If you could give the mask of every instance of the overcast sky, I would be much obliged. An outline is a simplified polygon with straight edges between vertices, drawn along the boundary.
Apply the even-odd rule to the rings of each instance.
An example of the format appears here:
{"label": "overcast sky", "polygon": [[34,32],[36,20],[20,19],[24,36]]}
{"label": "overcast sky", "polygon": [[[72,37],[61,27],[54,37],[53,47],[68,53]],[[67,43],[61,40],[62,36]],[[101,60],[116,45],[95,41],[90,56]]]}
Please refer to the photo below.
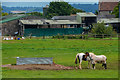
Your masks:
{"label": "overcast sky", "polygon": [[[0,0],[0,1],[5,2],[46,2],[57,1],[55,0]],[[63,1],[70,2],[98,2],[100,0],[65,0]]]}

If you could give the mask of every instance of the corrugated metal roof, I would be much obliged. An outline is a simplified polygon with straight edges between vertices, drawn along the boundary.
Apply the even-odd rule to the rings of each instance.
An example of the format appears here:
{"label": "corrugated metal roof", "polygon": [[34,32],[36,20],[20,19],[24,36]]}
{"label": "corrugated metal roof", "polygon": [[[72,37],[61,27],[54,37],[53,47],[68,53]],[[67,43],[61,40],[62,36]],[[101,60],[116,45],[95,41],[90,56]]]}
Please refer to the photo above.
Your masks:
{"label": "corrugated metal roof", "polygon": [[81,24],[75,20],[20,20],[22,23],[23,24],[36,25],[36,24],[41,25],[43,25],[52,24],[50,25],[55,24]]}
{"label": "corrugated metal roof", "polygon": [[34,24],[33,25],[37,24],[41,25],[39,24],[43,24],[44,23],[40,20],[19,20],[23,23],[21,24],[32,24],[30,25]]}
{"label": "corrugated metal roof", "polygon": [[111,23],[120,23],[120,18],[102,18],[98,20],[98,22]]}
{"label": "corrugated metal roof", "polygon": [[81,24],[75,20],[45,20],[45,22],[48,22],[50,24]]}
{"label": "corrugated metal roof", "polygon": [[5,16],[4,19],[0,21],[0,23],[3,23],[14,20],[27,16],[29,15],[7,15],[9,16]]}
{"label": "corrugated metal roof", "polygon": [[74,16],[55,16],[51,18],[54,20],[76,20],[76,15]]}
{"label": "corrugated metal roof", "polygon": [[88,13],[77,13],[77,15],[79,15],[81,17],[96,17],[96,15],[94,13],[90,12]]}

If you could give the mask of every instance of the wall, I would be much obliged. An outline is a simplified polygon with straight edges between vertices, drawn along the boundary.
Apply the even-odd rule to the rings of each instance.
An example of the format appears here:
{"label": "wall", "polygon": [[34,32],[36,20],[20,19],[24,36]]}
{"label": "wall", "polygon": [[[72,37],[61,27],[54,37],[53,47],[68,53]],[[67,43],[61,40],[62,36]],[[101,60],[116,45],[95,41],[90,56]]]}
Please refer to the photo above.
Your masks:
{"label": "wall", "polygon": [[5,23],[2,23],[2,35],[4,36],[9,35],[14,36],[15,31],[16,32],[19,32],[20,28],[19,24],[19,20],[23,20],[34,19],[43,19],[41,17],[37,16],[28,16],[15,20],[9,21]]}

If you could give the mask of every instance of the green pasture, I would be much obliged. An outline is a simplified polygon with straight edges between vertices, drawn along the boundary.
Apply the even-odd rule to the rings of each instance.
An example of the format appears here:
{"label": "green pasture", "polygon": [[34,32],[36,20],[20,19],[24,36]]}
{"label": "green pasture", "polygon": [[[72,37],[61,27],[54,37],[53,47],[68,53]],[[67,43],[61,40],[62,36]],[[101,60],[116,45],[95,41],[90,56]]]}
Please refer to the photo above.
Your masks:
{"label": "green pasture", "polygon": [[[66,40],[60,39],[41,39],[37,38],[39,39],[31,39],[21,40],[3,41],[2,44],[2,63],[3,65],[8,64],[16,64],[16,57],[23,57],[21,58],[28,57],[53,57],[55,63],[67,66],[76,66],[76,64],[74,62],[76,54],[80,52],[92,52],[96,54],[97,55],[102,55],[100,54],[107,56],[107,63],[108,69],[106,70],[105,71],[101,65],[102,64],[96,64],[96,70],[87,69],[87,62],[83,61],[82,66],[83,69],[81,70],[12,70],[7,68],[3,68],[2,74],[3,78],[117,78],[118,76],[118,40],[96,40],[92,39],[90,40],[72,39],[64,39]],[[78,67],[78,64],[77,65]]]}

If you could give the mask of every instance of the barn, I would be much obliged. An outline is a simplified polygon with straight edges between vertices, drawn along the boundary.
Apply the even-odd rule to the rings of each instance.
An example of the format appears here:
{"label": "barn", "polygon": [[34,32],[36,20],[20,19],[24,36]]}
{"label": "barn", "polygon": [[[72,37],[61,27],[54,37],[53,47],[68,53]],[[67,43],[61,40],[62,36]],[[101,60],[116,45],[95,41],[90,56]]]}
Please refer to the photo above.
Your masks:
{"label": "barn", "polygon": [[12,36],[16,34],[14,33],[18,33],[19,34],[20,27],[19,26],[19,20],[23,20],[26,19],[24,20],[31,19],[41,19],[41,17],[29,15],[23,14],[12,14],[10,15],[1,17],[1,21],[0,21],[2,28],[1,27],[2,35],[3,36],[13,35]]}
{"label": "barn", "polygon": [[[23,20],[19,20],[20,31],[19,31],[21,36],[22,35],[28,36],[32,34],[32,36],[51,36],[60,34],[61,35],[71,35],[82,34],[83,30],[83,27],[86,27],[92,25],[92,24],[97,22],[97,16],[95,14],[91,13],[78,13],[77,16],[54,16],[51,20],[45,19],[39,19]],[[84,18],[84,22],[83,20]]]}

